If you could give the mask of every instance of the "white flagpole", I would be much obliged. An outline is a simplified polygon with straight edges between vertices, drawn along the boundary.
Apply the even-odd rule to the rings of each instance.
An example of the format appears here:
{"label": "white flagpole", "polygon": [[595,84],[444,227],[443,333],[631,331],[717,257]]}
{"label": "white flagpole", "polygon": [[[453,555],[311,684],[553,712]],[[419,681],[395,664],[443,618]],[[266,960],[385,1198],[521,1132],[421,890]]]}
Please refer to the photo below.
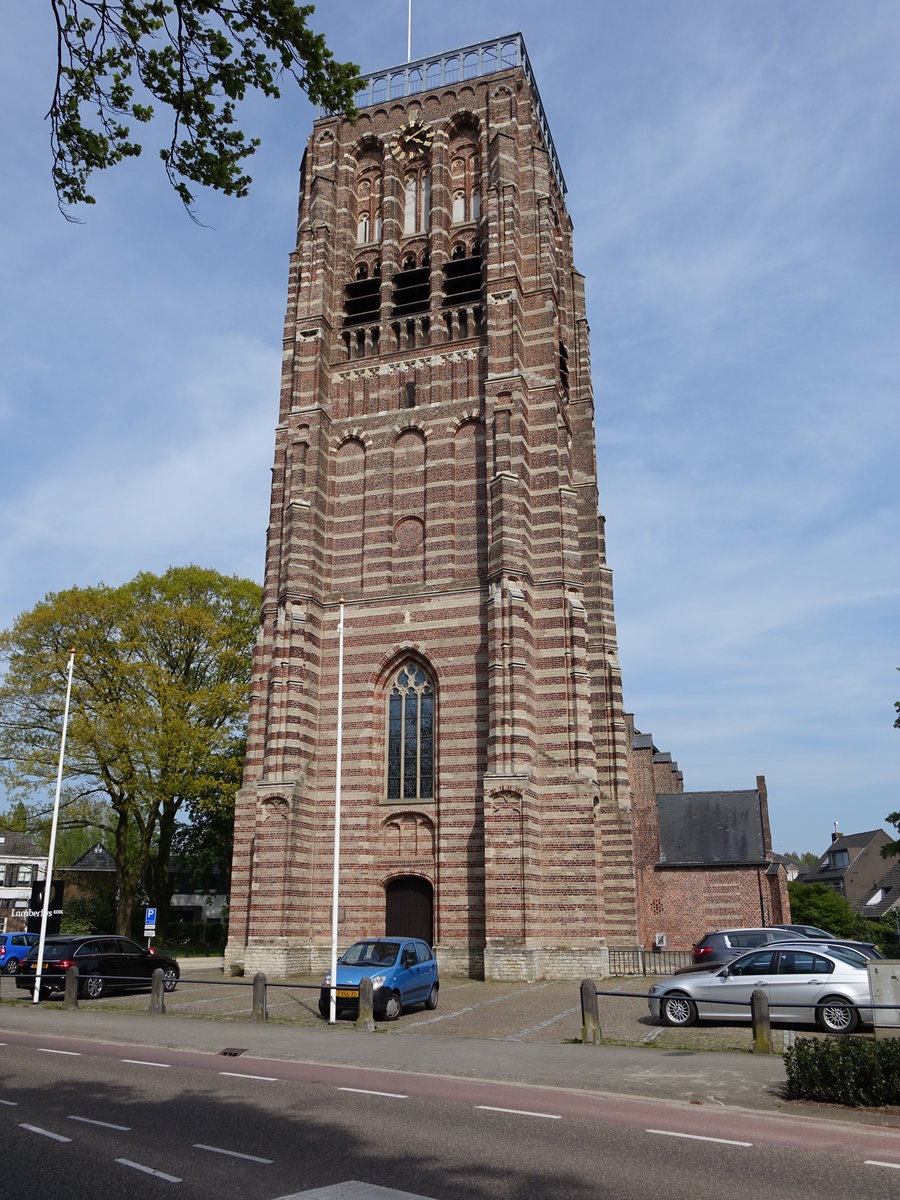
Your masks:
{"label": "white flagpole", "polygon": [[52,818],[47,870],[45,882],[36,967],[36,976],[32,1002],[39,1003],[41,975],[51,892],[60,795],[70,698],[75,652],[74,646],[70,651],[66,696],[54,805]]}
{"label": "white flagpole", "polygon": [[338,691],[337,722],[336,766],[335,811],[334,832],[332,924],[330,1014],[329,1021],[333,1025],[336,1021],[336,998],[339,880],[341,784],[342,744],[342,700],[343,682],[344,602],[342,597],[339,602],[340,614],[338,629],[339,636]]}
{"label": "white flagpole", "polygon": [[408,37],[407,60],[409,63],[411,60],[411,22],[412,0],[408,0]]}

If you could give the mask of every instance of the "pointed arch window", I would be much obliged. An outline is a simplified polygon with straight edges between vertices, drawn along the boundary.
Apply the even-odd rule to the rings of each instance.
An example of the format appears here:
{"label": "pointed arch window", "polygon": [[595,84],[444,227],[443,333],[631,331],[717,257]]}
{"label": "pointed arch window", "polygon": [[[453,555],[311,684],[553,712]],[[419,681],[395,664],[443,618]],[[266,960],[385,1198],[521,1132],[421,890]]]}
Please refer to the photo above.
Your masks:
{"label": "pointed arch window", "polygon": [[432,799],[434,794],[434,719],[435,711],[433,687],[424,669],[415,662],[409,662],[399,670],[393,680],[388,699],[387,728],[387,800]]}

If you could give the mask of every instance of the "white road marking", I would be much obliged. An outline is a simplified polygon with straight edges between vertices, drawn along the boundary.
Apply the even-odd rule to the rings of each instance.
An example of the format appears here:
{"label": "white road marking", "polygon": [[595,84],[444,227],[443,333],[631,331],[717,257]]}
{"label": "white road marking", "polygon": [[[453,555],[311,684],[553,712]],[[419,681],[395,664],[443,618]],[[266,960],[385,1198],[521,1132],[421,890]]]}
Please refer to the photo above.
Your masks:
{"label": "white road marking", "polygon": [[351,1180],[324,1187],[280,1197],[279,1200],[429,1200],[429,1198],[355,1180]]}
{"label": "white road marking", "polygon": [[118,1131],[129,1132],[131,1127],[110,1123],[81,1116],[69,1114],[66,1119]]}
{"label": "white road marking", "polygon": [[580,1011],[580,1007],[573,1007],[536,1025],[530,1027],[513,1034],[505,1036],[504,1040],[514,1041],[531,1033],[537,1032],[566,1018]]}
{"label": "white road marking", "polygon": [[561,1119],[561,1115],[544,1113],[525,1110],[520,1110],[482,1105],[477,1106],[477,1108],[487,1111],[491,1111],[526,1116],[557,1120]]}
{"label": "white road marking", "polygon": [[418,1027],[457,1017],[469,1012],[514,998],[550,986],[550,983],[542,983],[534,986],[518,990],[514,992],[499,996],[450,1012],[445,1012],[441,1015],[420,1020],[407,1022],[405,1028]]}
{"label": "white road marking", "polygon": [[68,1143],[72,1141],[71,1139],[42,1128],[27,1124],[21,1123],[20,1128],[39,1134],[60,1142]]}
{"label": "white road marking", "polygon": [[900,1163],[894,1163],[876,1160],[865,1160],[863,1165],[870,1165],[886,1167],[900,1170]]}
{"label": "white road marking", "polygon": [[168,1064],[143,1060],[122,1059],[121,1062],[136,1065],[142,1065],[165,1068],[169,1068],[171,1064]]}
{"label": "white road marking", "polygon": [[338,1090],[348,1092],[393,1098],[409,1098],[404,1094],[392,1093],[388,1092],[349,1087],[339,1087]]}
{"label": "white road marking", "polygon": [[243,1073],[224,1071],[220,1071],[219,1074],[225,1076],[243,1079],[249,1079],[265,1081],[278,1081],[278,1077],[269,1077]]}
{"label": "white road marking", "polygon": [[16,1102],[4,1099],[0,1099],[0,1104],[8,1106],[18,1106],[18,1102]]}
{"label": "white road marking", "polygon": [[131,1168],[161,1179],[175,1183],[183,1182],[181,1178],[175,1177],[144,1165],[122,1158],[116,1158],[116,1162]]}
{"label": "white road marking", "polygon": [[646,1132],[663,1136],[675,1137],[724,1144],[747,1147],[751,1147],[754,1143],[728,1139],[670,1131],[655,1129],[647,1129]]}
{"label": "white road marking", "polygon": [[194,1148],[205,1151],[233,1157],[244,1160],[265,1164],[271,1164],[274,1160],[225,1149],[203,1144],[194,1144]]}
{"label": "white road marking", "polygon": [[81,1056],[81,1052],[75,1052],[66,1050],[38,1047],[37,1049],[39,1052],[70,1056]]}

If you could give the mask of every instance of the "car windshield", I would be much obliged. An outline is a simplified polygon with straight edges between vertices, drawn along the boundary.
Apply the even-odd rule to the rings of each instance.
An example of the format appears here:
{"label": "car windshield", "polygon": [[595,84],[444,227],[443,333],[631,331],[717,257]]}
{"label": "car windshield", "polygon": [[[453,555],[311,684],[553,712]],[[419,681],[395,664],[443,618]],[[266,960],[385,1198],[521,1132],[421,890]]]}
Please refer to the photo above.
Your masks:
{"label": "car windshield", "polygon": [[345,952],[340,961],[348,965],[393,965],[396,961],[400,946],[399,942],[362,941],[354,944]]}

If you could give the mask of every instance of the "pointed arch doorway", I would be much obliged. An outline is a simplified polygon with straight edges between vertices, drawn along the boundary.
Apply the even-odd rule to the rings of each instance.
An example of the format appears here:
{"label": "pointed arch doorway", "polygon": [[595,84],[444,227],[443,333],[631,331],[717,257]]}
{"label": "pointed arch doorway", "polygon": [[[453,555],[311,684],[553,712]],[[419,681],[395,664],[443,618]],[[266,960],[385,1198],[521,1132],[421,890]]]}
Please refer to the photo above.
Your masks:
{"label": "pointed arch doorway", "polygon": [[434,895],[432,885],[424,878],[417,876],[401,876],[390,881],[385,888],[385,935],[414,937],[422,939],[432,946],[434,933],[433,918]]}

